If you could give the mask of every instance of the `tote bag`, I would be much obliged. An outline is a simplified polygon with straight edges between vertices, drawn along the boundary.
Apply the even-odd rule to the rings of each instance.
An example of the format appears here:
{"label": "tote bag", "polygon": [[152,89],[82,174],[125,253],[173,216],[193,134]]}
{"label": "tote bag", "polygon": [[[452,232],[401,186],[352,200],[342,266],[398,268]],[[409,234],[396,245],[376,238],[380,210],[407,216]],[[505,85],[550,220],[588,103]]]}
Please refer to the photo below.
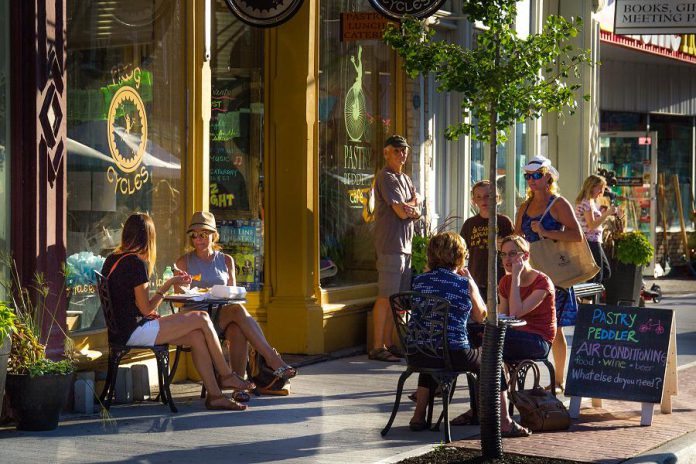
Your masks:
{"label": "tote bag", "polygon": [[[595,276],[601,270],[595,262],[587,241],[584,239],[578,242],[557,241],[543,238],[530,244],[530,260],[533,268],[549,276],[556,287],[569,288],[578,283],[584,282]],[[540,219],[540,222],[555,202],[555,199],[548,207]]]}

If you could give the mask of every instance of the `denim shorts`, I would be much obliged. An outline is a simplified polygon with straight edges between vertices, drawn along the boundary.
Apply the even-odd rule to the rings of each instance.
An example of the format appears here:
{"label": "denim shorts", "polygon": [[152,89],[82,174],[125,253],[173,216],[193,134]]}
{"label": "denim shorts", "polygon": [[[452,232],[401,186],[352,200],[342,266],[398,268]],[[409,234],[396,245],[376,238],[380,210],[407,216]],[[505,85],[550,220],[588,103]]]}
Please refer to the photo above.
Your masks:
{"label": "denim shorts", "polygon": [[538,334],[508,328],[506,332],[503,351],[503,359],[506,361],[515,361],[527,359],[543,359],[547,357],[550,350],[551,344]]}

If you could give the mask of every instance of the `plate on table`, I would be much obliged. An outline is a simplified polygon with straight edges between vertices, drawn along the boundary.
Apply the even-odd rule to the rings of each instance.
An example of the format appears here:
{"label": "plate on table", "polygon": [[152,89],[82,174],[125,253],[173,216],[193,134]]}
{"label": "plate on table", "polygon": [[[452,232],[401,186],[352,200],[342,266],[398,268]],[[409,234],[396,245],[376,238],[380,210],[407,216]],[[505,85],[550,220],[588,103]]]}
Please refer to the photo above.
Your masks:
{"label": "plate on table", "polygon": [[168,300],[179,301],[199,301],[205,298],[206,294],[194,293],[188,293],[184,294],[178,294],[168,295],[167,298]]}

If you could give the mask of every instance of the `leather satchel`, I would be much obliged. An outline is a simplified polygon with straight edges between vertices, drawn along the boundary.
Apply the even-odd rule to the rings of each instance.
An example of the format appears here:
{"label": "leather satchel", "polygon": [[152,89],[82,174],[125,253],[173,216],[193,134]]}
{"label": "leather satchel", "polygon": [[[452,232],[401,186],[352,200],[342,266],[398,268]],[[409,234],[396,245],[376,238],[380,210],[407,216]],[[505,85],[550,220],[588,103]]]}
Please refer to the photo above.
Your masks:
{"label": "leather satchel", "polygon": [[[569,412],[560,400],[555,397],[552,393],[545,390],[539,384],[540,376],[539,367],[532,361],[528,360],[520,363],[513,373],[510,385],[510,392],[513,403],[520,413],[521,424],[535,432],[565,430],[569,428],[571,423]],[[534,373],[534,383],[532,389],[517,390],[518,380],[518,373],[527,371]]]}

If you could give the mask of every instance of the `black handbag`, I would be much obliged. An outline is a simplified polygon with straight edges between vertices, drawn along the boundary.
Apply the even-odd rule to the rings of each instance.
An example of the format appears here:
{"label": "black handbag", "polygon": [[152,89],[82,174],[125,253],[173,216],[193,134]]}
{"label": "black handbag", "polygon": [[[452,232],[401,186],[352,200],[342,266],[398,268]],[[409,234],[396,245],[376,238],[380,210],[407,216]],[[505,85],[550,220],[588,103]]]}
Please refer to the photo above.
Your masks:
{"label": "black handbag", "polygon": [[[535,362],[528,360],[520,363],[512,374],[510,385],[510,392],[513,403],[520,413],[521,424],[535,432],[566,430],[570,427],[570,419],[569,412],[560,400],[555,397],[552,393],[545,390],[539,385],[540,377],[539,369]],[[523,369],[534,373],[534,383],[532,389],[517,390],[518,372],[524,372]]]}
{"label": "black handbag", "polygon": [[250,345],[247,369],[248,377],[253,381],[256,386],[255,393],[260,394],[280,396],[286,396],[290,393],[285,387],[289,380],[274,375],[273,370],[266,362],[265,358],[256,350]]}

